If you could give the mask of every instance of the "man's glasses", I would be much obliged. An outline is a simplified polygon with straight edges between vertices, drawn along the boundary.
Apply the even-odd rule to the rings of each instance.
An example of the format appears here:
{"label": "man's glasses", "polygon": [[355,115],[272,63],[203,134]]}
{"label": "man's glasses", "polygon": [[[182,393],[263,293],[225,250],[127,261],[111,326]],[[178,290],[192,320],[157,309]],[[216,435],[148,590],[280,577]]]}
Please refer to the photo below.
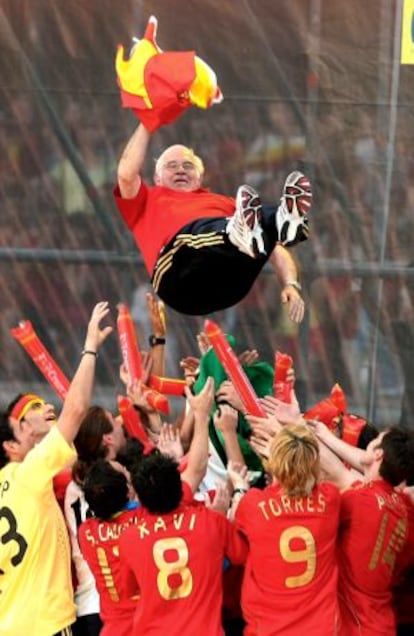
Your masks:
{"label": "man's glasses", "polygon": [[196,166],[193,162],[189,161],[185,161],[181,162],[177,161],[169,161],[165,163],[164,162],[163,166],[165,169],[173,171],[177,170],[181,167],[184,171],[189,172],[196,170]]}

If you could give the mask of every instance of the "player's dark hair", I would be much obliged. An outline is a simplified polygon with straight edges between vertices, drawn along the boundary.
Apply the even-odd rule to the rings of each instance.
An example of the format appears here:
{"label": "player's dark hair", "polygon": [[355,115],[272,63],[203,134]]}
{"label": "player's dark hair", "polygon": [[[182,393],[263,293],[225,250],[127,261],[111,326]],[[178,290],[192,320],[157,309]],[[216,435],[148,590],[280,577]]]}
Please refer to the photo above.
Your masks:
{"label": "player's dark hair", "polygon": [[0,413],[0,469],[4,466],[10,462],[9,458],[3,446],[3,443],[15,439],[14,432],[12,428],[9,420],[9,416],[7,411]]}
{"label": "player's dark hair", "polygon": [[72,469],[73,480],[81,486],[91,465],[98,459],[105,458],[108,452],[108,448],[103,443],[103,438],[105,434],[109,434],[113,432],[113,424],[109,419],[106,410],[99,406],[91,406],[81,424],[78,432],[74,440],[74,444],[78,457]]}
{"label": "player's dark hair", "polygon": [[380,446],[383,450],[383,456],[379,471],[380,476],[387,482],[395,487],[405,480],[408,485],[414,485],[414,432],[398,428],[391,428],[384,436],[381,441]]}
{"label": "player's dark hair", "polygon": [[377,428],[371,423],[367,422],[360,432],[357,445],[358,448],[365,450],[370,442],[378,436],[379,432]]}
{"label": "player's dark hair", "polygon": [[142,460],[144,447],[142,443],[136,438],[127,438],[125,446],[117,453],[116,460],[124,466],[125,466],[130,473],[133,472],[135,466]]}
{"label": "player's dark hair", "polygon": [[182,484],[177,462],[170,457],[156,453],[143,458],[133,471],[131,476],[133,486],[140,502],[149,512],[156,514],[163,514],[171,512],[177,508],[182,498]]}
{"label": "player's dark hair", "polygon": [[110,463],[103,459],[99,459],[90,467],[83,484],[83,489],[86,501],[91,511],[98,519],[107,520],[113,515],[123,510],[128,502],[128,485],[127,480],[124,474],[113,467]]}

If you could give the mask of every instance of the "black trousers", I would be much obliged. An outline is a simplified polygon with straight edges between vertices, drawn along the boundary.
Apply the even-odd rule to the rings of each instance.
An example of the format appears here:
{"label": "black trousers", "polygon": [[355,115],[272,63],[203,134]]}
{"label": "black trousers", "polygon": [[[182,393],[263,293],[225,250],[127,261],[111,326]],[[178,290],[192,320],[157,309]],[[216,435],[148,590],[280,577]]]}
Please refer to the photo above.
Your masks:
{"label": "black trousers", "polygon": [[239,251],[229,240],[225,230],[228,218],[203,218],[184,226],[164,248],[158,260],[151,279],[155,291],[166,304],[181,313],[192,315],[205,315],[235,305],[246,296],[275,247],[278,238],[275,217],[276,209],[263,207],[262,229],[266,255],[255,259]]}

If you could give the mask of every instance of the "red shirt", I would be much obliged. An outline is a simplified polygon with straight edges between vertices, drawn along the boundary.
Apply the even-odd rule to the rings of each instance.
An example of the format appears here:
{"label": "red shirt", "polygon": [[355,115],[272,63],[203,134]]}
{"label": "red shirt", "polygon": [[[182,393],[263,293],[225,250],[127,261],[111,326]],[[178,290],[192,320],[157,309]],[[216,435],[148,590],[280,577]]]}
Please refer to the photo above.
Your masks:
{"label": "red shirt", "polygon": [[160,251],[184,225],[201,218],[208,217],[225,217],[230,216],[234,213],[235,205],[234,199],[202,189],[189,192],[177,191],[161,186],[148,187],[143,181],[137,195],[134,199],[123,199],[120,194],[119,187],[115,187],[114,194],[117,205],[127,225],[132,232],[143,257],[148,273],[152,275]]}
{"label": "red shirt", "polygon": [[137,606],[132,636],[166,636],[192,636],[197,635],[220,636],[224,633],[221,625],[223,560],[225,555],[233,562],[243,562],[246,555],[246,545],[226,517],[199,505],[189,505],[183,504],[172,513],[164,515],[154,515],[144,510],[139,524],[124,531],[120,539],[120,555],[126,567],[125,582],[137,581],[142,597]]}
{"label": "red shirt", "polygon": [[248,624],[245,635],[273,636],[279,634],[286,636],[326,636],[336,634],[338,614],[337,599],[337,567],[335,554],[340,504],[340,495],[338,489],[330,483],[321,483],[315,487],[311,495],[303,497],[287,497],[279,485],[273,484],[262,490],[252,489],[242,498],[236,513],[236,524],[240,531],[248,538],[249,550],[242,590],[242,606],[244,617]]}
{"label": "red shirt", "polygon": [[102,521],[95,518],[91,518],[82,523],[79,529],[79,544],[82,552],[95,578],[96,586],[100,596],[100,614],[105,626],[101,632],[101,636],[127,636],[131,633],[133,618],[139,596],[136,589],[133,593],[124,594],[121,583],[121,569],[118,544],[121,532],[132,524],[137,524],[141,509],[137,509],[124,511],[109,521]]}
{"label": "red shirt", "polygon": [[384,481],[380,479],[367,484],[356,483],[342,495],[341,510],[341,522],[339,542],[339,564],[341,575],[339,581],[340,602],[344,636],[360,635],[367,636],[394,636],[396,632],[396,623],[392,605],[392,587],[395,576],[413,558],[405,548],[410,536],[409,530],[407,498]]}

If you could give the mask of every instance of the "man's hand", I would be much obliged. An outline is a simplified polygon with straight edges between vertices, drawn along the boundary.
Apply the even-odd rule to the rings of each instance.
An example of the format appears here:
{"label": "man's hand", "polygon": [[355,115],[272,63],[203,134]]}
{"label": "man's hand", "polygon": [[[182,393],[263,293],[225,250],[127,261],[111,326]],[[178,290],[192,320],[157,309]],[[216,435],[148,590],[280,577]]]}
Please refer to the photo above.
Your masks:
{"label": "man's hand", "polygon": [[199,358],[189,356],[182,359],[179,364],[183,370],[185,381],[190,388],[196,380],[199,372],[199,366],[200,362]]}
{"label": "man's hand", "polygon": [[254,349],[252,350],[247,350],[241,353],[238,357],[239,361],[242,366],[250,366],[254,364],[254,363],[258,361],[259,357],[258,351]]}
{"label": "man's hand", "polygon": [[267,432],[262,429],[260,436],[252,435],[249,441],[250,446],[252,447],[256,454],[260,456],[265,459],[268,459],[270,455],[270,448],[273,438],[274,437]]}
{"label": "man's hand", "polygon": [[305,304],[298,290],[294,287],[290,285],[286,285],[282,290],[281,295],[281,302],[288,305],[288,316],[293,322],[298,323],[302,322],[304,316],[305,308]]}
{"label": "man's hand", "polygon": [[104,341],[113,330],[112,326],[107,326],[101,329],[100,324],[103,318],[107,316],[110,310],[107,301],[103,301],[96,304],[92,312],[88,326],[84,347],[84,351],[90,351],[97,352],[99,348]]}
{"label": "man's hand", "polygon": [[233,487],[233,489],[242,489],[249,490],[248,473],[248,469],[246,465],[238,462],[229,461],[227,466],[227,470],[228,476]]}
{"label": "man's hand", "polygon": [[231,499],[229,490],[226,484],[220,483],[222,482],[217,482],[216,485],[214,498],[212,502],[208,496],[205,502],[206,507],[217,512],[226,516],[229,509]]}
{"label": "man's hand", "polygon": [[226,404],[222,404],[219,408],[215,413],[213,419],[215,427],[222,433],[225,435],[227,433],[235,433],[237,429],[238,419],[238,414],[237,410]]}
{"label": "man's hand", "polygon": [[209,376],[201,392],[196,396],[192,394],[190,388],[185,386],[185,394],[190,406],[196,417],[204,417],[208,418],[213,407],[214,401],[214,381],[212,377]]}
{"label": "man's hand", "polygon": [[127,394],[131,401],[137,407],[142,411],[148,414],[156,413],[156,410],[152,407],[151,407],[146,398],[145,394],[143,390],[144,385],[142,380],[135,380],[133,383],[127,386]]}
{"label": "man's hand", "polygon": [[228,380],[224,380],[220,386],[216,394],[216,398],[217,402],[226,402],[238,411],[243,412],[245,411],[245,409],[242,401],[232,382]]}
{"label": "man's hand", "polygon": [[175,427],[167,423],[163,423],[158,440],[158,449],[163,454],[171,457],[178,461],[182,458],[184,454],[179,432]]}
{"label": "man's hand", "polygon": [[297,422],[301,416],[300,409],[294,392],[292,388],[291,395],[291,403],[286,403],[272,396],[266,396],[260,399],[260,403],[266,412],[271,417],[275,417],[282,424],[289,424]]}
{"label": "man's hand", "polygon": [[197,342],[200,353],[203,355],[209,350],[211,346],[208,337],[205,332],[200,332],[197,336]]}
{"label": "man's hand", "polygon": [[272,436],[276,434],[281,430],[282,426],[281,424],[275,416],[268,416],[264,418],[256,416],[248,415],[247,414],[246,419],[250,426],[252,430],[254,435],[259,436],[262,431]]}

